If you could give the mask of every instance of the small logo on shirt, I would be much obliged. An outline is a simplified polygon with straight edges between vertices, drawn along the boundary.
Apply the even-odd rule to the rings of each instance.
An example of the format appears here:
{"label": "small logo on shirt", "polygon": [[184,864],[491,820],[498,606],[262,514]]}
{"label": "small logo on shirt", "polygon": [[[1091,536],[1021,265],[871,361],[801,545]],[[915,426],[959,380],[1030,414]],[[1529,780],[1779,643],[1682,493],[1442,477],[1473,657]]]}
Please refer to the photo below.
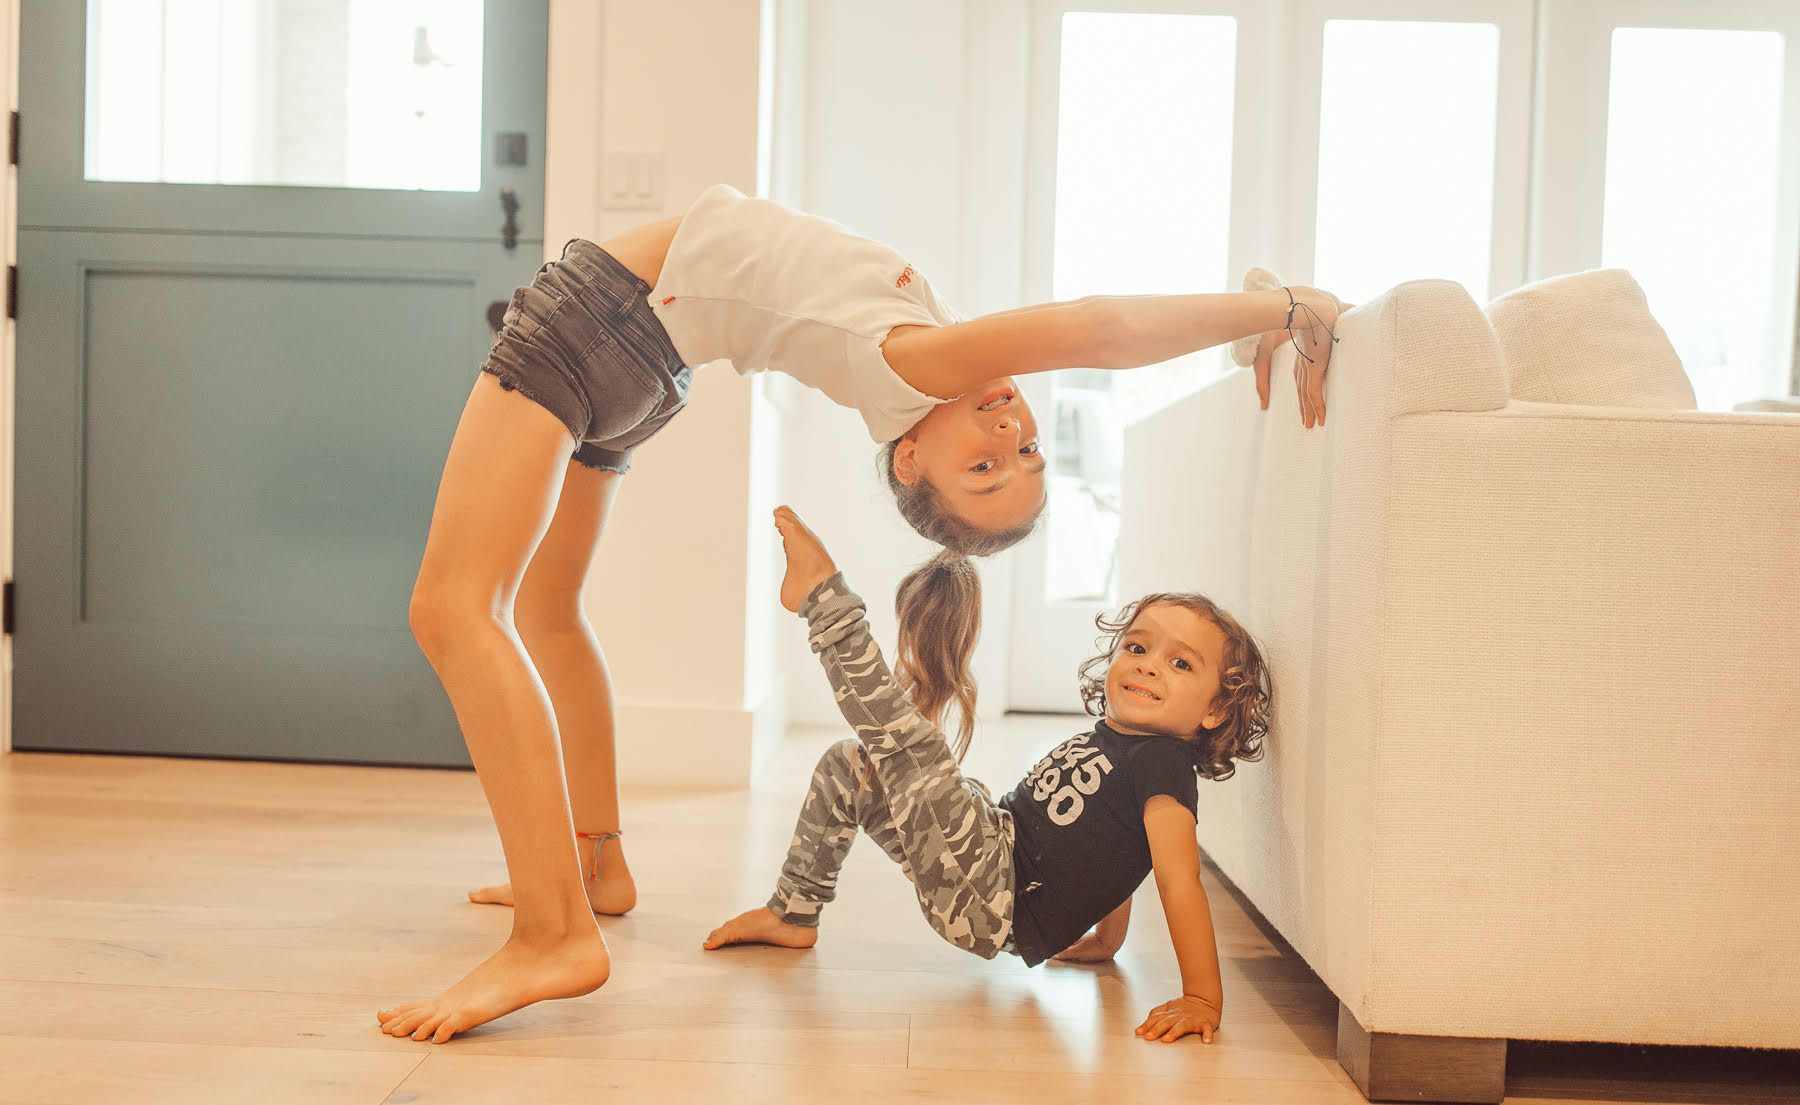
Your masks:
{"label": "small logo on shirt", "polygon": [[662,305],[667,305],[672,302],[673,302],[676,297],[670,296],[662,300]]}
{"label": "small logo on shirt", "polygon": [[895,282],[897,288],[903,288],[911,282],[915,272],[914,268],[908,264]]}

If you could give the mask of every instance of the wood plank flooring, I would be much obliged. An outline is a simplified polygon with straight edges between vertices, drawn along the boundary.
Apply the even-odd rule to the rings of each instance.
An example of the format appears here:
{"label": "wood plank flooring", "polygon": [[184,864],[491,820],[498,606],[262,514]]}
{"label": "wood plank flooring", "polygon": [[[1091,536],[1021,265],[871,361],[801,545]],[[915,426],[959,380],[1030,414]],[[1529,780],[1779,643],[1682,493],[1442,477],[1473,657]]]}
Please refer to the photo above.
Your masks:
{"label": "wood plank flooring", "polygon": [[[837,732],[797,727],[753,789],[716,794],[626,789],[626,842],[642,903],[630,917],[602,920],[614,957],[614,978],[594,996],[528,1008],[437,1048],[380,1034],[375,1009],[437,992],[503,941],[509,912],[466,903],[466,889],[504,878],[499,847],[474,775],[466,772],[22,753],[0,758],[0,1103],[235,1103],[756,1102],[1237,1102],[1249,1105],[1355,1105],[1363,1100],[1335,1060],[1336,1000],[1228,887],[1209,877],[1227,996],[1227,1022],[1216,1043],[1144,1044],[1131,1031],[1152,1006],[1175,995],[1178,976],[1152,886],[1139,892],[1130,940],[1112,965],[1026,969],[1015,960],[983,963],[941,942],[924,924],[901,876],[873,846],[856,847],[815,950],[744,948],[704,954],[698,942],[717,922],[767,898],[812,761]],[[1726,1103],[1800,1101],[1795,1057],[1700,1049],[1633,1049],[1516,1045],[1508,1085],[1509,1102]],[[1079,722],[1072,718],[1016,717],[989,728],[971,756],[970,771],[1001,790]]]}

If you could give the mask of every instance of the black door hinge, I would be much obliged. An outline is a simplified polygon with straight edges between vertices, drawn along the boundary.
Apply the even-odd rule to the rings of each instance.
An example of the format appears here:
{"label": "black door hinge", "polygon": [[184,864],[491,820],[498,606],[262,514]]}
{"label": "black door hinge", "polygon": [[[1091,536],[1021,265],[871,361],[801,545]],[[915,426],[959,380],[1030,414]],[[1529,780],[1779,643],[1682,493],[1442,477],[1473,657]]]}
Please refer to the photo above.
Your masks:
{"label": "black door hinge", "polygon": [[3,621],[3,634],[10,637],[14,632],[15,623],[14,590],[14,581],[9,579],[4,582],[3,593],[3,614],[0,614],[0,621]]}
{"label": "black door hinge", "polygon": [[6,274],[6,318],[15,321],[18,317],[18,269],[16,265],[9,265]]}
{"label": "black door hinge", "polygon": [[17,166],[20,162],[20,113],[15,110],[10,114],[9,133],[9,152],[10,164]]}

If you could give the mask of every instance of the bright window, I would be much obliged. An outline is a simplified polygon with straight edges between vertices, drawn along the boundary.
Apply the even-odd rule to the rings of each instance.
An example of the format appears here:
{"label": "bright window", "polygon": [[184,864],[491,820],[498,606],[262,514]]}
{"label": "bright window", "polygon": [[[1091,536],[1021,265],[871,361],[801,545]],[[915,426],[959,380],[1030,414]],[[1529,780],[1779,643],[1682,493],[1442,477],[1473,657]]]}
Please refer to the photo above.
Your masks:
{"label": "bright window", "polygon": [[1499,28],[1489,23],[1330,20],[1325,24],[1322,66],[1315,283],[1352,302],[1363,302],[1398,283],[1438,276],[1460,282],[1478,302],[1487,299],[1491,263],[1499,50]]}
{"label": "bright window", "polygon": [[1668,333],[1705,409],[1727,409],[1735,402],[1763,394],[1771,359],[1786,365],[1788,350],[1772,346],[1776,288],[1773,274],[1784,57],[1784,36],[1771,31],[1620,28],[1613,32],[1607,132],[1602,265],[1628,269],[1645,289],[1651,311]]}
{"label": "bright window", "polygon": [[[1217,291],[1230,283],[1227,272],[1237,27],[1234,19],[1222,16],[1073,12],[1063,19],[1056,167],[1053,297],[1061,301],[1091,294],[1167,294]],[[1048,513],[1047,600],[1108,598],[1118,523],[1119,462],[1124,424],[1195,389],[1222,368],[1222,351],[1214,350],[1126,373],[1079,369],[1060,373],[1054,391],[1051,501]]]}
{"label": "bright window", "polygon": [[483,0],[343,0],[305,5],[237,0],[89,0],[86,177],[91,180],[181,183],[272,184],[474,191],[480,188]]}

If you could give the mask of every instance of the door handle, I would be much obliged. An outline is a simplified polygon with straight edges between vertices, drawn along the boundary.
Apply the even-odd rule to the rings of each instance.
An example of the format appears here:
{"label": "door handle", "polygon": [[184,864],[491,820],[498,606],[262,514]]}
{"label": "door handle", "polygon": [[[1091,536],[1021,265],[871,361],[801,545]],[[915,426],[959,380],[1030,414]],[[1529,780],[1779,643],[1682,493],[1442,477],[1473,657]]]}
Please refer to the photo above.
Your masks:
{"label": "door handle", "polygon": [[500,201],[505,216],[505,220],[501,229],[503,247],[509,251],[516,248],[519,228],[516,216],[520,208],[520,204],[513,189],[509,187],[503,187],[500,191]]}

